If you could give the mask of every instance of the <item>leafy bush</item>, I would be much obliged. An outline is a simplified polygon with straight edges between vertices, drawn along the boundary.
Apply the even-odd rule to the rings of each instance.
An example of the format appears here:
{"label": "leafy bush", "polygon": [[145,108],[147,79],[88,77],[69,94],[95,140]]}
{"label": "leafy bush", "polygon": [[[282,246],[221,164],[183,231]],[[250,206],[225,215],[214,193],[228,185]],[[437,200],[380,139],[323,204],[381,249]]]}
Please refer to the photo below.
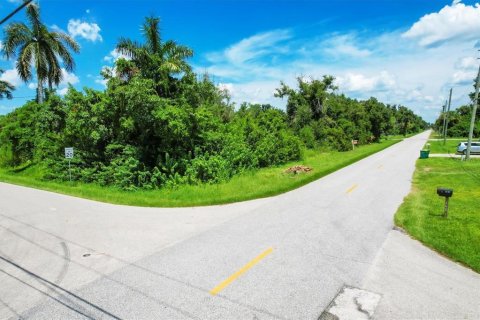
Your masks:
{"label": "leafy bush", "polygon": [[[186,183],[216,183],[224,181],[245,170],[277,165],[300,159],[304,148],[327,148],[339,151],[350,150],[352,138],[359,140],[361,144],[379,140],[382,134],[398,132],[403,134],[419,130],[425,123],[406,108],[385,105],[373,98],[361,102],[335,93],[334,77],[326,76],[321,80],[298,78],[298,89],[292,89],[282,83],[275,96],[288,99],[286,113],[268,104],[242,104],[236,112],[227,91],[219,89],[208,76],[198,77],[191,70],[185,59],[191,55],[191,49],[171,42],[165,44],[156,32],[146,33],[146,43],[133,47],[129,41],[121,41],[117,49],[130,55],[130,60],[118,59],[115,68],[101,71],[108,84],[105,92],[86,88],[80,92],[71,86],[63,98],[49,91],[45,102],[41,104],[31,101],[0,119],[0,165],[15,166],[36,162],[47,163],[45,179],[72,180],[119,187],[124,190],[149,189],[171,187]],[[64,147],[75,147],[75,156],[68,171],[68,162],[63,156]],[[147,20],[145,28],[155,30],[158,20],[154,18]]]}
{"label": "leafy bush", "polygon": [[232,172],[231,167],[227,160],[218,155],[211,156],[207,154],[196,158],[191,161],[187,169],[186,174],[188,180],[192,183],[197,183],[201,182],[206,183],[217,183],[223,181],[225,181],[231,177]]}

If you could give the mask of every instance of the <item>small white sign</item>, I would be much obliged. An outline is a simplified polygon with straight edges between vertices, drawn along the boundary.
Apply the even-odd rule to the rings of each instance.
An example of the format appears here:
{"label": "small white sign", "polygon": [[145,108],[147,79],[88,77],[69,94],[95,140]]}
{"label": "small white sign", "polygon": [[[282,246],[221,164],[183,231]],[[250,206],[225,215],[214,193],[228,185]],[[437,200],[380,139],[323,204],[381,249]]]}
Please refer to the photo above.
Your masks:
{"label": "small white sign", "polygon": [[74,156],[74,148],[72,147],[67,147],[69,148],[65,148],[65,158],[68,159],[72,159]]}

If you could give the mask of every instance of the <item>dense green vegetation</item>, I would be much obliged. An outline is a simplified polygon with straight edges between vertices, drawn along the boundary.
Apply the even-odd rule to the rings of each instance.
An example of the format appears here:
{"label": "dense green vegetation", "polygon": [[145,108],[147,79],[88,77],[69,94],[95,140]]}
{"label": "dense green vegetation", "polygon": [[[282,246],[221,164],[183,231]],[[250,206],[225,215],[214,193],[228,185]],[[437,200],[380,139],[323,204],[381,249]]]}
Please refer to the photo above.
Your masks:
{"label": "dense green vegetation", "polygon": [[[297,188],[381,150],[399,141],[390,139],[381,142],[360,147],[350,151],[344,152],[333,151],[329,152],[319,152],[315,150],[305,150],[304,160],[256,170],[249,170],[236,175],[230,180],[214,184],[180,185],[174,188],[164,188],[153,190],[140,189],[135,192],[124,191],[114,187],[104,186],[94,183],[84,183],[76,181],[71,183],[44,179],[44,167],[37,165],[27,165],[14,169],[0,168],[0,180],[13,183],[95,200],[125,205],[171,207],[221,204],[247,200],[276,195]],[[292,166],[302,164],[311,168],[311,172],[299,174],[288,173],[284,172]]]}
{"label": "dense green vegetation", "polygon": [[[441,133],[443,127],[444,117],[447,117],[448,121],[447,132],[447,137],[468,137],[471,120],[472,111],[473,105],[466,105],[458,108],[452,111],[446,112],[440,115],[438,119],[434,122],[434,128],[437,132]],[[475,137],[480,137],[480,121],[478,121],[480,118],[480,108],[477,109],[476,118],[477,120],[475,125],[473,135]]]}
{"label": "dense green vegetation", "polygon": [[[287,100],[287,113],[271,106],[245,103],[236,109],[227,92],[219,89],[207,75],[199,76],[193,73],[187,59],[193,55],[192,50],[171,40],[165,41],[160,36],[158,18],[152,17],[146,19],[142,28],[143,42],[121,38],[116,49],[128,58],[117,59],[114,68],[101,70],[108,87],[103,91],[86,88],[82,91],[70,87],[65,97],[58,96],[53,89],[58,75],[47,65],[38,77],[50,85],[44,90],[45,100],[31,101],[0,119],[0,165],[7,168],[24,168],[32,166],[42,180],[69,181],[68,164],[63,155],[63,147],[75,147],[75,153],[70,172],[75,182],[117,187],[124,190],[173,188],[182,185],[195,185],[223,183],[244,172],[300,160],[312,152],[351,150],[351,140],[358,140],[360,146],[379,142],[382,135],[395,134],[407,135],[425,128],[426,123],[406,107],[385,105],[374,98],[361,102],[335,93],[334,77],[326,76],[322,79],[298,79],[298,88],[291,88],[281,83],[276,95]],[[24,60],[36,61],[33,57],[24,55]],[[12,36],[8,27],[5,42]],[[61,49],[58,53],[62,61],[66,62]],[[269,194],[277,192],[269,190],[258,194]],[[272,189],[286,190],[283,185]],[[61,48],[52,42],[55,50]],[[18,47],[13,45],[4,48]]]}
{"label": "dense green vegetation", "polygon": [[[467,162],[449,158],[431,158],[417,161],[417,169],[414,175],[412,191],[400,208],[395,217],[396,224],[405,229],[413,236],[428,246],[449,257],[470,267],[480,273],[480,218],[478,211],[480,204],[480,161],[473,159]],[[449,187],[455,191],[450,201],[449,214],[447,218],[443,218],[444,199],[436,195],[436,187]]]}

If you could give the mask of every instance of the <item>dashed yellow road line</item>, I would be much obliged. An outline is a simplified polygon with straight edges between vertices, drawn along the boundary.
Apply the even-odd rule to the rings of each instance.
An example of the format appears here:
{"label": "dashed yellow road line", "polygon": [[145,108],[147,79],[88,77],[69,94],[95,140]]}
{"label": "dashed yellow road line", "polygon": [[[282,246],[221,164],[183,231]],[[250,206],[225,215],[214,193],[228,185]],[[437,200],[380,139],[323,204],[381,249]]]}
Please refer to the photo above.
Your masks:
{"label": "dashed yellow road line", "polygon": [[355,184],[347,190],[346,193],[349,194],[357,188],[358,186],[359,185]]}
{"label": "dashed yellow road line", "polygon": [[244,266],[211,290],[210,293],[212,295],[216,295],[226,287],[240,276],[251,268],[258,263],[267,256],[273,252],[273,248],[271,247],[270,247],[259,255],[249,262]]}

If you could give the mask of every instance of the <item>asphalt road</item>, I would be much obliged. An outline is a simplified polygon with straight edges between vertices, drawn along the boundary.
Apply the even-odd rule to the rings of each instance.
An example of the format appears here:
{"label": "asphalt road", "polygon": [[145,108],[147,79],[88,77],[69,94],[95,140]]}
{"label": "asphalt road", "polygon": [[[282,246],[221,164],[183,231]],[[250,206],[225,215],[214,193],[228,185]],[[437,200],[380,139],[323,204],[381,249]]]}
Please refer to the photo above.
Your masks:
{"label": "asphalt road", "polygon": [[[425,307],[422,312],[410,312],[416,281],[409,266],[408,259],[430,259],[427,270],[435,276],[431,281],[439,281],[445,273],[471,285],[461,293],[468,295],[480,293],[480,277],[430,252],[406,237],[392,235],[393,215],[409,191],[415,162],[430,133],[426,132],[409,139],[301,188],[276,197],[220,206],[175,209],[141,208],[111,205],[0,183],[0,319],[317,319],[345,285],[369,290],[381,297],[377,315],[402,316],[425,314],[431,317],[434,311]],[[480,315],[480,307],[466,297],[452,302],[446,311],[459,316],[464,309],[471,315]],[[402,263],[395,264],[395,272],[390,272],[392,251],[396,252],[399,245],[402,251]],[[404,297],[405,305],[393,302],[397,296]],[[428,276],[423,275],[422,285],[428,285]],[[436,284],[438,292],[443,292],[442,284]],[[436,299],[433,290],[428,299]],[[450,290],[456,285],[448,283]]]}

